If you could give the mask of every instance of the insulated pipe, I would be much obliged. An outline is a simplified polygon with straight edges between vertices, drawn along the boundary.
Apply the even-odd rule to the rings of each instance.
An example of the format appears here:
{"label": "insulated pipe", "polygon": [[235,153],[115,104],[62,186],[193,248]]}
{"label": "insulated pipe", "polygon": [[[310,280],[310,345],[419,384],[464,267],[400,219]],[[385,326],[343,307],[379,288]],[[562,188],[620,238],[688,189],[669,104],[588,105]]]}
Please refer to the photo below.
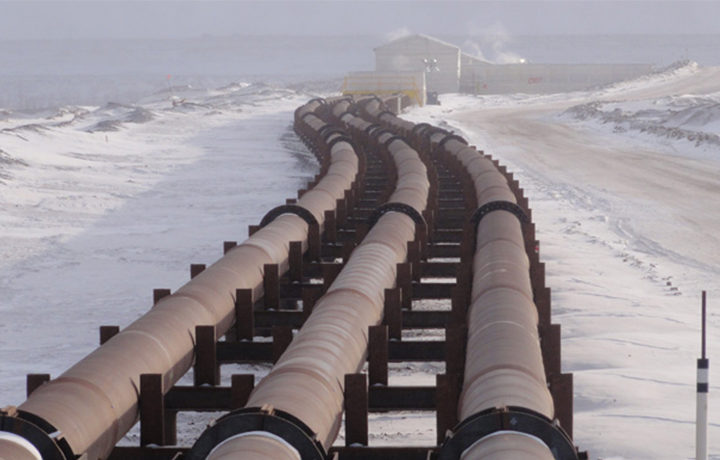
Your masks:
{"label": "insulated pipe", "polygon": [[329,103],[332,107],[331,114],[335,120],[339,120],[341,116],[351,108],[352,104],[352,99],[344,98],[335,102],[331,101]]}
{"label": "insulated pipe", "polygon": [[537,438],[529,435],[508,431],[501,431],[484,438],[480,441],[476,442],[461,455],[460,460],[467,460],[478,459],[489,460],[522,459],[556,460],[553,454],[544,442]]}
{"label": "insulated pipe", "polygon": [[[503,210],[488,213],[478,224],[476,234],[476,250],[473,260],[473,276],[471,300],[467,315],[468,332],[464,381],[459,403],[459,419],[464,420],[483,411],[499,407],[522,407],[543,415],[551,420],[554,415],[553,401],[547,386],[538,334],[538,317],[529,276],[529,263],[525,248],[521,224],[517,216]],[[515,203],[515,198],[505,179],[489,161],[473,148],[456,139],[451,138],[442,143],[443,148],[464,166],[474,184],[478,207],[496,201]],[[553,457],[546,443],[529,442],[526,434],[508,431],[501,436],[487,436],[480,439],[463,453],[462,459],[492,458],[496,459],[533,458],[544,459]],[[430,136],[433,144],[438,145],[447,134],[437,133]]]}
{"label": "insulated pipe", "polygon": [[[253,390],[246,407],[260,407],[267,406],[287,412],[301,420],[314,433],[326,452],[337,436],[342,421],[344,374],[359,372],[366,358],[367,346],[367,328],[382,321],[384,289],[394,287],[397,265],[406,258],[406,243],[414,238],[414,222],[403,213],[388,213],[381,218],[358,247],[353,252],[347,263],[327,292],[314,306],[311,314],[272,370]],[[212,460],[223,458],[214,452],[222,452],[230,458],[246,458],[252,449],[250,437],[232,437],[223,441],[205,458]],[[288,452],[286,441],[267,438],[269,457],[277,460],[297,458],[297,451]],[[204,457],[190,455],[191,459]],[[389,239],[390,234],[398,237]]]}
{"label": "insulated pipe", "polygon": [[[350,257],[347,263],[325,294],[315,305],[310,315],[287,349],[270,372],[251,393],[246,407],[271,407],[293,415],[309,428],[326,451],[337,437],[342,418],[344,374],[359,372],[366,360],[368,327],[380,323],[383,315],[384,290],[395,285],[397,263],[405,261],[407,256],[407,243],[413,240],[415,235],[415,223],[408,215],[398,212],[389,212],[382,215]],[[422,212],[429,194],[429,182],[425,176],[424,184],[417,175],[426,169],[416,152],[411,153],[404,143],[399,142],[389,152],[398,171],[397,187],[391,198]],[[213,449],[206,458],[212,460],[223,458],[246,458],[252,447],[250,437],[239,436],[225,439]],[[288,453],[286,440],[275,440],[271,457],[275,459],[296,458],[297,450]],[[197,451],[206,440],[201,436],[190,454],[190,459],[203,458],[204,453]],[[272,437],[263,440],[273,445]],[[412,189],[413,197],[405,193]]]}
{"label": "insulated pipe", "polygon": [[24,438],[16,434],[4,432],[0,432],[0,459],[23,460],[42,460],[42,457],[37,448]]}
{"label": "insulated pipe", "polygon": [[[489,408],[515,406],[531,409],[551,419],[554,415],[553,400],[547,387],[537,327],[538,317],[529,276],[529,261],[527,256],[520,221],[510,212],[492,212],[483,218],[477,227],[476,250],[473,260],[473,277],[471,301],[468,311],[468,331],[466,364],[463,389],[460,401],[459,414],[461,420]],[[460,140],[441,131],[430,135],[432,145],[442,145],[446,152],[455,157],[468,173],[474,185],[478,206],[495,201],[517,202],[505,179],[490,160]],[[414,125],[385,111],[376,99],[365,101],[363,111],[395,132],[411,133]]]}
{"label": "insulated pipe", "polygon": [[[154,373],[163,375],[163,392],[167,391],[192,365],[194,356],[195,328],[200,325],[215,325],[218,337],[222,336],[234,321],[235,291],[241,288],[252,289],[254,299],[263,295],[263,264],[279,264],[281,271],[287,270],[290,241],[302,241],[304,250],[307,246],[308,224],[299,216],[287,214],[278,217],[179,289],[175,294],[163,298],[147,313],[57,378],[40,387],[18,408],[22,418],[39,419],[59,432],[57,439],[62,439],[76,455],[86,454],[91,459],[106,458],[117,442],[138,420],[139,379],[141,374]],[[328,173],[315,187],[298,201],[298,205],[309,210],[322,226],[325,211],[335,209],[336,200],[342,198],[357,174],[357,159],[348,143],[339,141],[333,145]],[[9,444],[7,435],[3,442]]]}
{"label": "insulated pipe", "polygon": [[[476,252],[473,259],[473,281],[470,306],[468,310],[468,338],[463,390],[459,407],[460,419],[468,422],[458,426],[465,433],[480,428],[488,430],[477,442],[456,454],[468,459],[475,458],[511,459],[518,458],[555,458],[548,446],[562,445],[562,458],[575,458],[575,451],[568,438],[550,422],[554,414],[553,400],[547,387],[537,327],[538,317],[529,276],[529,265],[520,222],[517,216],[505,211],[488,213],[478,224],[476,234]],[[464,168],[471,180],[478,207],[498,201],[517,205],[515,196],[495,164],[457,136],[429,125],[415,125],[398,117],[386,110],[377,98],[358,100],[358,106],[370,119],[396,133],[404,135],[413,140],[415,146],[443,150],[450,155]],[[548,435],[543,440],[519,431],[502,431],[501,425],[493,427],[493,412],[499,407],[514,407],[532,414],[528,416],[523,412],[513,412],[512,417],[520,417],[532,426],[528,431]],[[382,134],[377,138],[380,143],[387,142],[391,135]]]}
{"label": "insulated pipe", "polygon": [[363,111],[370,119],[377,123],[382,123],[398,134],[403,136],[408,137],[415,124],[396,116],[394,113],[390,112],[384,104],[383,101],[377,98],[371,98],[359,101]]}
{"label": "insulated pipe", "polygon": [[364,363],[367,346],[367,327],[381,323],[383,310],[384,290],[394,286],[396,264],[405,261],[407,242],[414,238],[414,222],[407,216],[396,212],[382,217],[358,247],[353,252],[348,262],[322,299],[316,303],[310,316],[271,372],[258,386],[248,400],[247,407],[260,407],[266,404],[290,413],[304,421],[317,435],[319,440],[327,450],[337,436],[340,425],[343,406],[343,379],[345,374],[358,372]]}
{"label": "insulated pipe", "polygon": [[[301,457],[295,448],[277,436],[273,436],[263,432],[249,432],[238,435],[233,439],[237,440],[243,437],[243,444],[246,449],[244,453],[245,457],[254,460],[274,460],[278,458],[277,455],[281,452],[283,458],[295,460],[301,460]],[[232,448],[232,443],[228,443],[219,445],[210,452],[210,457],[217,460],[237,460],[237,454]]]}

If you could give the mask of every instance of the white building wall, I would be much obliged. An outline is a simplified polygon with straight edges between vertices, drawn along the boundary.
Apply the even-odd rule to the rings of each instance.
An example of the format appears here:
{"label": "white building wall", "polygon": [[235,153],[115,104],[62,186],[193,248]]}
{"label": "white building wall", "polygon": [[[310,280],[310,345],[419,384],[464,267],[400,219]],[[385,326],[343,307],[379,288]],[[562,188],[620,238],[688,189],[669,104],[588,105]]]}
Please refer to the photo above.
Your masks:
{"label": "white building wall", "polygon": [[[427,90],[442,93],[455,92],[459,91],[460,71],[460,49],[452,45],[427,37],[419,35],[415,35],[400,39],[375,49],[376,63],[376,72],[426,72]],[[426,61],[437,60],[435,68],[427,69]]]}
{"label": "white building wall", "polygon": [[652,66],[643,64],[530,64],[526,63],[501,65],[487,64],[480,64],[464,67],[462,72],[461,91],[465,92],[481,94],[526,93],[553,93],[587,89],[641,76],[652,71]]}

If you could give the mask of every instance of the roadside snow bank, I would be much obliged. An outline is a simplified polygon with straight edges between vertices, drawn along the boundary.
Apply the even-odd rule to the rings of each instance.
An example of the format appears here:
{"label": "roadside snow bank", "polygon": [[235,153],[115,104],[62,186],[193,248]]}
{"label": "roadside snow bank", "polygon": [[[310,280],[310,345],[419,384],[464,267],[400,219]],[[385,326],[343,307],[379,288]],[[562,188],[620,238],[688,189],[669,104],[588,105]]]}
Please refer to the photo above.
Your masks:
{"label": "roadside snow bank", "polygon": [[681,60],[654,72],[631,79],[611,84],[599,89],[599,93],[606,94],[619,93],[631,91],[637,89],[643,89],[672,82],[686,78],[699,72],[701,68],[697,62],[689,60]]}
{"label": "roadside snow bank", "polygon": [[694,95],[671,96],[656,99],[637,101],[615,101],[611,102],[595,101],[573,106],[562,113],[561,118],[580,121],[610,130],[615,134],[636,135],[658,138],[674,144],[677,149],[681,151],[691,147],[698,147],[718,155],[720,144],[720,93],[700,96]]}
{"label": "roadside snow bank", "polygon": [[[502,97],[442,96],[442,106],[414,108],[405,117],[417,122],[431,122],[457,132],[507,166],[515,174],[530,200],[540,242],[541,259],[546,263],[547,285],[552,287],[553,321],[563,325],[563,369],[575,375],[575,442],[594,458],[611,460],[688,458],[694,450],[694,366],[698,351],[698,310],[700,289],[707,289],[710,300],[720,298],[717,280],[720,273],[720,240],[715,236],[720,220],[720,159],[716,143],[676,139],[629,128],[640,120],[661,128],[717,134],[718,69],[694,70],[692,64],[609,89],[544,97]],[[720,355],[720,315],[709,313],[710,355]],[[710,424],[709,439],[720,439],[720,425],[715,417]],[[711,392],[717,392],[720,372],[711,370]],[[720,400],[710,400],[710,414],[720,414]]]}

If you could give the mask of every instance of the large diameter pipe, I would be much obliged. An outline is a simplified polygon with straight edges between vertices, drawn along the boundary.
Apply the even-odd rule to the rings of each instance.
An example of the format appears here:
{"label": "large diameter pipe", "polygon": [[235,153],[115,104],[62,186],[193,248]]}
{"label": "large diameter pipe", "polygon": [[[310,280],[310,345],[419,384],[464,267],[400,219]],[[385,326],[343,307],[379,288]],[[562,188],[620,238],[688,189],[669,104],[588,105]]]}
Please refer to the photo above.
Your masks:
{"label": "large diameter pipe", "polygon": [[[316,303],[310,316],[272,370],[256,387],[248,400],[247,407],[271,406],[294,415],[308,426],[326,450],[331,446],[337,436],[342,420],[344,374],[359,372],[366,358],[368,327],[378,324],[382,321],[384,289],[394,287],[397,264],[406,258],[406,244],[414,238],[414,221],[404,214],[392,212],[382,216],[363,241],[353,252],[348,262],[324,296]],[[250,439],[241,437],[224,440],[217,448],[244,459],[250,448]],[[285,443],[277,440],[273,458],[278,460],[294,458],[287,451]],[[222,458],[211,453],[207,460],[216,460]],[[398,238],[388,238],[389,234],[402,236]]]}
{"label": "large diameter pipe", "polygon": [[[243,438],[243,444],[246,449],[244,453],[245,457],[254,460],[277,460],[279,452],[282,452],[282,458],[286,458],[290,460],[301,460],[301,456],[294,447],[286,442],[281,438],[269,434],[264,432],[247,432],[234,437],[235,440]],[[238,460],[237,454],[232,448],[232,443],[220,444],[210,452],[210,457],[216,460]]]}
{"label": "large diameter pipe", "polygon": [[[360,100],[359,104],[368,117],[377,123],[381,123],[402,136],[408,136],[416,124],[396,116],[393,112],[389,110],[387,106],[383,100],[376,97]],[[396,95],[385,100],[395,99]]]}
{"label": "large diameter pipe", "polygon": [[[278,264],[283,272],[288,266],[288,250],[290,241],[300,241],[307,247],[308,224],[297,215],[282,215],[257,232],[170,296],[163,298],[154,308],[57,378],[37,389],[18,409],[42,419],[57,429],[76,455],[87,454],[89,458],[106,458],[117,442],[138,420],[139,379],[141,374],[151,373],[163,375],[163,392],[167,391],[192,366],[195,340],[195,327],[201,325],[215,325],[218,337],[224,334],[234,321],[235,291],[241,288],[252,289],[254,299],[262,295],[263,268],[265,264]],[[348,153],[349,144],[338,142],[333,147],[328,175],[298,201],[298,206],[304,206],[323,224],[324,211],[334,209],[337,198],[342,198],[357,174],[357,157]]]}
{"label": "large diameter pipe", "polygon": [[354,250],[349,261],[323,298],[314,306],[312,314],[266,379],[261,382],[250,397],[247,406],[258,407],[268,404],[292,414],[304,421],[317,435],[318,439],[327,449],[336,438],[340,426],[343,403],[343,379],[345,374],[358,372],[362,368],[367,346],[367,328],[382,321],[384,289],[394,287],[396,264],[404,260],[405,250],[401,245],[388,246],[386,235],[393,233],[403,235],[405,243],[414,237],[414,224],[408,216],[396,213],[380,220],[368,235],[367,241]]}
{"label": "large diameter pipe", "polygon": [[41,454],[36,447],[24,438],[18,435],[12,433],[0,432],[0,459],[25,460],[42,460]]}
{"label": "large diameter pipe", "polygon": [[303,116],[308,113],[314,113],[320,109],[325,103],[325,100],[320,98],[316,98],[309,101],[305,104],[301,106],[296,109],[294,115],[295,121],[301,120]]}
{"label": "large diameter pipe", "polygon": [[[415,238],[415,223],[408,215],[398,212],[389,212],[381,216],[358,247],[353,251],[347,263],[325,294],[316,304],[307,320],[271,371],[251,393],[246,407],[271,407],[288,413],[300,420],[314,433],[326,451],[336,439],[342,419],[344,374],[359,372],[366,358],[368,326],[379,324],[382,319],[385,289],[395,286],[397,264],[407,259],[407,243]],[[415,190],[423,202],[419,204],[415,196],[404,204],[420,206],[415,211],[423,212],[429,191],[429,182],[426,176],[423,187],[415,177],[418,171],[424,171],[424,165],[415,151],[413,161],[405,148],[399,145],[390,151],[396,167],[401,167],[403,174],[399,174],[396,190],[391,199],[402,199],[401,192],[408,188]],[[250,438],[241,436],[225,439],[207,456],[209,460],[224,458],[214,454],[221,451],[228,458],[244,458],[252,447]],[[276,440],[275,459],[293,458],[297,451],[288,453],[286,441]],[[270,437],[264,441],[274,443]]]}
{"label": "large diameter pipe", "polygon": [[514,432],[504,431],[500,431],[479,440],[462,453],[461,460],[495,460],[522,459],[555,460],[555,457],[546,444],[538,438],[525,434]]}
{"label": "large diameter pipe", "polygon": [[319,182],[313,188],[302,195],[296,204],[309,210],[320,224],[321,230],[324,229],[324,214],[326,210],[334,210],[338,199],[343,198],[346,190],[350,189],[357,177],[359,169],[359,161],[353,147],[348,142],[340,141],[334,144],[330,151],[330,166],[327,172]]}
{"label": "large diameter pipe", "polygon": [[[473,260],[472,290],[467,319],[468,333],[464,379],[458,407],[459,417],[462,421],[482,411],[499,407],[524,407],[551,419],[554,415],[554,404],[547,385],[538,333],[538,313],[534,303],[529,267],[520,220],[512,213],[503,210],[488,213],[479,222],[475,236],[476,250]],[[516,202],[504,176],[498,172],[494,165],[473,148],[451,137],[444,141],[443,147],[466,169],[475,188],[478,207],[494,201]],[[463,458],[471,459],[480,458],[506,459],[523,458],[549,459],[553,457],[546,444],[517,433],[506,433],[501,436],[493,435],[481,439],[464,453]],[[431,135],[431,140],[436,143],[443,139],[444,134]]]}
{"label": "large diameter pipe", "polygon": [[[547,387],[537,329],[538,317],[529,276],[529,261],[526,254],[521,226],[517,217],[507,212],[494,212],[487,215],[478,225],[476,237],[476,251],[473,261],[473,280],[470,306],[468,310],[468,339],[465,375],[459,408],[461,421],[488,408],[510,406],[525,407],[552,418],[554,410],[552,399]],[[479,206],[495,201],[517,202],[505,179],[493,163],[472,147],[442,131],[431,133],[431,143],[438,146],[442,140],[444,147],[465,169],[472,181]],[[414,125],[386,111],[376,98],[363,101],[363,109],[377,121],[396,132],[412,131]],[[390,135],[382,134],[379,141],[389,139]]]}
{"label": "large diameter pipe", "polygon": [[473,278],[471,302],[468,312],[468,338],[464,384],[459,407],[459,417],[463,420],[474,414],[493,407],[516,406],[529,408],[552,418],[553,412],[553,402],[547,387],[537,331],[538,314],[532,299],[532,290],[528,276],[529,264],[522,242],[522,236],[517,218],[506,212],[495,212],[487,215],[479,224],[477,235],[477,249],[473,263]]}

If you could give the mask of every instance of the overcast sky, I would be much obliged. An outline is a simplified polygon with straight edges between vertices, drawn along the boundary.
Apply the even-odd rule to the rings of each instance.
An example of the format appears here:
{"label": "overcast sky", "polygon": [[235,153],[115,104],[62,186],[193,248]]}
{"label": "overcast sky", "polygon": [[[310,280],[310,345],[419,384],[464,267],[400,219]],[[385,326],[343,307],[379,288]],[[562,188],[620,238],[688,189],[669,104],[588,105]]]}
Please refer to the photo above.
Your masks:
{"label": "overcast sky", "polygon": [[601,1],[585,0],[563,1],[373,1],[217,1],[203,0],[127,1],[102,0],[84,1],[14,1],[0,0],[0,39],[69,38],[173,38],[251,34],[322,35],[354,34],[363,35],[391,35],[402,30],[440,35],[481,35],[494,32],[512,34],[639,34],[658,33],[677,34],[700,33],[720,33],[720,1]]}

